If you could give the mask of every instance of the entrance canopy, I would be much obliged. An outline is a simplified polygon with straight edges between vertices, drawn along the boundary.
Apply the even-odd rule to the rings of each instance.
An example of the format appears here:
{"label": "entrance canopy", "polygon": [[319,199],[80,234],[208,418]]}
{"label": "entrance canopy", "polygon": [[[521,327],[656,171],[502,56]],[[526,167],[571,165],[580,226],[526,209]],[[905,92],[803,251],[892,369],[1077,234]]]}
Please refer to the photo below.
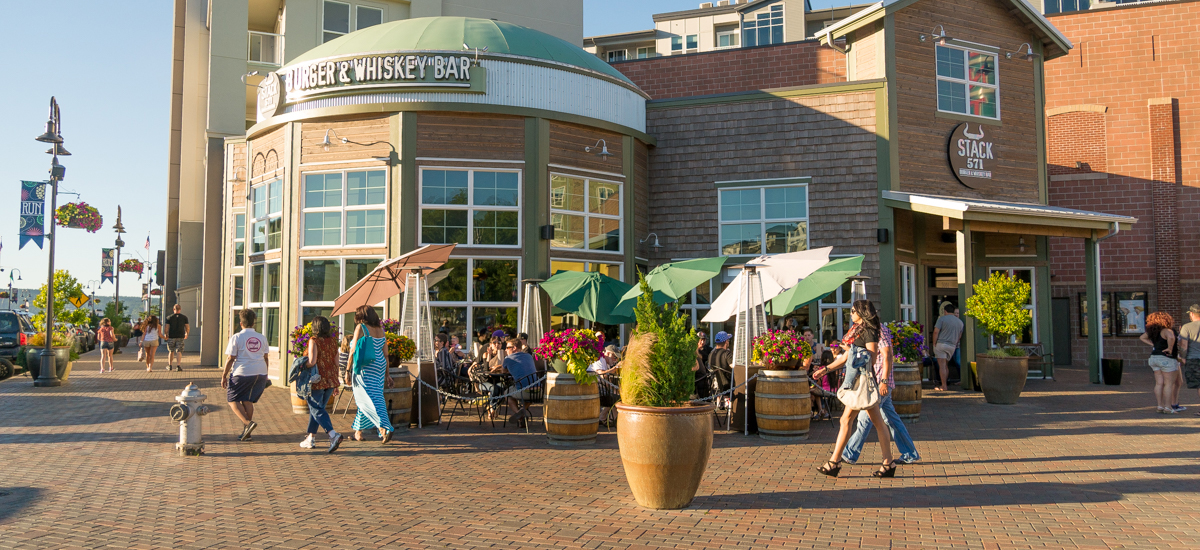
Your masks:
{"label": "entrance canopy", "polygon": [[1085,238],[1101,238],[1114,229],[1125,231],[1131,229],[1137,218],[1132,217],[1028,203],[1020,203],[908,193],[892,191],[882,191],[883,205],[943,217],[943,230],[962,230],[964,221],[969,222],[971,231]]}

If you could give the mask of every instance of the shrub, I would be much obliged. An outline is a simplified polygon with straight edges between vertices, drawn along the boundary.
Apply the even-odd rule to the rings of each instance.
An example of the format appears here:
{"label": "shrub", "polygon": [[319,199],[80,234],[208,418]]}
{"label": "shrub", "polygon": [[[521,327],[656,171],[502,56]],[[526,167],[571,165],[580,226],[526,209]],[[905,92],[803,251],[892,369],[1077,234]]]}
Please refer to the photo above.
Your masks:
{"label": "shrub", "polygon": [[659,407],[687,406],[694,388],[694,375],[691,369],[695,362],[695,353],[698,337],[689,326],[689,318],[680,315],[678,303],[672,302],[659,306],[653,301],[653,291],[639,273],[639,284],[643,294],[638,297],[635,312],[637,322],[622,371],[621,398],[627,405]]}
{"label": "shrub", "polygon": [[1032,321],[1032,313],[1023,307],[1029,302],[1032,286],[1003,272],[993,272],[988,279],[977,282],[973,285],[974,294],[967,299],[965,314],[976,319],[980,324],[984,331],[994,336],[998,344],[1002,347],[1008,342],[1010,336],[1021,333]]}

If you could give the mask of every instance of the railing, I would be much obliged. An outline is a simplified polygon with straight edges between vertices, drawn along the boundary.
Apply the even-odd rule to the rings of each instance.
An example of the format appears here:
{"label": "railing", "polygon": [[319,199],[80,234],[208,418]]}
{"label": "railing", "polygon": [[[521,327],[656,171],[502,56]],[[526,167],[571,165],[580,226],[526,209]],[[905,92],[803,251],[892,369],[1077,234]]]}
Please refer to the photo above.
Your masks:
{"label": "railing", "polygon": [[247,58],[250,62],[280,66],[283,59],[283,35],[253,31],[248,31],[248,51]]}

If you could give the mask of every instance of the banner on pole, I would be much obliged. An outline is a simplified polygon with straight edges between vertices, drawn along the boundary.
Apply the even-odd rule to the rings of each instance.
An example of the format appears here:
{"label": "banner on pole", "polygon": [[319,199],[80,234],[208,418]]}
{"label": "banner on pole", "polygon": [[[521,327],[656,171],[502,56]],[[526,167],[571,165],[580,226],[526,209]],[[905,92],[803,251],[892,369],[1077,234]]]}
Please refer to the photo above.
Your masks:
{"label": "banner on pole", "polygon": [[102,278],[101,283],[113,281],[115,277],[115,248],[102,248]]}
{"label": "banner on pole", "polygon": [[34,242],[39,248],[43,248],[43,240],[45,236],[45,201],[46,195],[45,182],[39,182],[21,181],[21,209],[19,221],[19,249],[23,248],[28,242]]}

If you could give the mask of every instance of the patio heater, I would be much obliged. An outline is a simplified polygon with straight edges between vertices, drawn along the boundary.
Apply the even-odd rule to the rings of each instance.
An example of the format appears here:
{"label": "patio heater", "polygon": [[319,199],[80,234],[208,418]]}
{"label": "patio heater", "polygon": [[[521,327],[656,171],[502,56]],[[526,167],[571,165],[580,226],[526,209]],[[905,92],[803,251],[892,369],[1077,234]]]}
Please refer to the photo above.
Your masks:
{"label": "patio heater", "polygon": [[[399,333],[410,338],[414,341],[416,348],[413,359],[417,367],[417,372],[413,374],[417,381],[423,380],[439,388],[436,369],[432,368],[434,357],[432,318],[429,302],[429,293],[427,280],[422,271],[413,271],[406,275]],[[417,427],[424,427],[422,399],[426,391],[419,383],[415,383],[417,390]],[[428,364],[430,373],[423,372]],[[440,402],[438,410],[440,418]],[[432,380],[426,379],[427,375]]]}
{"label": "patio heater", "polygon": [[744,268],[745,276],[738,291],[737,313],[733,343],[733,369],[742,369],[742,380],[746,381],[744,413],[744,434],[749,435],[748,428],[750,412],[749,405],[752,397],[749,385],[749,367],[752,357],[753,339],[767,331],[767,323],[761,278],[757,270],[762,264],[746,264]]}
{"label": "patio heater", "polygon": [[859,275],[859,276],[850,277],[851,285],[851,303],[860,300],[867,300],[866,285],[868,277]]}
{"label": "patio heater", "polygon": [[539,343],[545,331],[542,303],[542,294],[540,288],[541,279],[527,279],[522,281],[524,285],[524,291],[519,328],[518,332],[527,334],[529,343],[534,347]]}

